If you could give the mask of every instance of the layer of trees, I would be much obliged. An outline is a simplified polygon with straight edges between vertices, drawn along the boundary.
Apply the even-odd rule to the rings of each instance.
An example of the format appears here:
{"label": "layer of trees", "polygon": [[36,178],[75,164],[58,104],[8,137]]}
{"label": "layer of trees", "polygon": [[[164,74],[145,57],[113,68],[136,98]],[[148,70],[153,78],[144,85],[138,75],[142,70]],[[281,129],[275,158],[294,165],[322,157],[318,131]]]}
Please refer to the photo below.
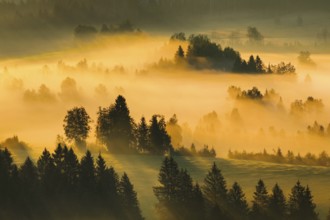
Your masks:
{"label": "layer of trees", "polygon": [[[242,58],[239,52],[229,47],[222,49],[221,45],[211,41],[206,35],[191,35],[188,39],[188,48],[185,53],[180,45],[175,55],[175,60],[176,64],[182,65],[184,63],[192,67],[199,69],[212,69],[219,70],[227,72],[242,73],[265,74],[265,73],[288,74],[292,74],[296,71],[294,66],[290,63],[286,64],[283,62],[277,65],[269,65],[266,67],[260,57],[251,55],[247,61]],[[171,40],[187,41],[184,33],[177,33],[171,36]]]}
{"label": "layer of trees", "polygon": [[13,220],[19,219],[23,220],[28,219],[111,219],[136,220],[143,219],[135,190],[126,173],[121,177],[117,174],[113,167],[107,167],[104,159],[99,155],[95,161],[89,150],[79,161],[74,151],[64,146],[59,145],[53,153],[45,149],[35,164],[29,157],[20,167],[13,163],[13,159],[10,152],[6,149],[0,151],[0,219]]}
{"label": "layer of trees", "polygon": [[310,188],[302,186],[299,181],[292,187],[290,195],[287,199],[282,190],[276,183],[269,194],[265,184],[262,180],[258,181],[253,197],[252,204],[249,208],[249,206],[244,193],[240,185],[236,181],[231,187],[227,188],[227,183],[221,171],[214,163],[208,172],[201,186],[193,181],[186,169],[180,169],[173,157],[165,157],[161,166],[158,177],[159,185],[154,187],[154,193],[158,200],[156,207],[160,219],[176,220],[205,219],[249,220],[263,220],[267,219],[278,220],[315,220],[319,219],[315,210],[316,206],[313,201],[313,197]]}
{"label": "layer of trees", "polygon": [[316,135],[322,137],[326,136],[330,137],[330,125],[329,123],[327,127],[326,127],[320,124],[316,121],[315,121],[313,125],[309,125],[307,128],[309,134],[314,135]]}
{"label": "layer of trees", "polygon": [[[116,153],[122,153],[126,154],[131,153],[156,154],[162,155],[170,152],[177,155],[188,156],[216,157],[216,151],[212,148],[205,147],[201,150],[196,150],[195,145],[190,149],[182,147],[182,130],[175,115],[166,122],[164,116],[154,114],[148,122],[143,116],[137,124],[130,115],[130,111],[127,105],[126,100],[123,96],[119,95],[113,104],[105,108],[100,107],[97,113],[96,129],[96,137],[98,142],[106,147],[109,152]],[[90,132],[90,117],[83,107],[75,107],[67,112],[64,121],[64,129],[67,139],[74,142],[76,147],[83,151],[86,149],[86,139]]]}
{"label": "layer of trees", "polygon": [[79,25],[75,27],[74,32],[75,37],[80,38],[86,38],[94,36],[99,33],[100,34],[108,34],[127,33],[140,32],[140,30],[135,28],[129,20],[127,20],[117,25],[110,25],[102,24],[102,25],[99,31],[95,26],[89,25]]}
{"label": "layer of trees", "polygon": [[300,165],[321,166],[330,167],[330,158],[328,154],[324,151],[317,155],[311,153],[307,153],[305,156],[301,156],[299,153],[295,155],[292,151],[288,151],[285,155],[283,154],[281,149],[279,148],[276,152],[272,153],[268,153],[265,149],[263,152],[255,153],[248,153],[245,151],[241,152],[235,151],[229,151],[228,156],[231,159],[246,160],[250,160],[270,162],[274,163],[293,164]]}
{"label": "layer of trees", "polygon": [[[163,23],[170,22],[181,22],[198,21],[202,16],[231,15],[237,15],[249,13],[251,16],[260,17],[267,17],[280,16],[284,14],[301,13],[305,11],[327,11],[329,4],[322,0],[316,0],[312,2],[305,0],[304,1],[294,0],[287,1],[281,0],[274,2],[270,1],[254,0],[249,1],[239,0],[235,1],[225,0],[214,1],[194,0],[181,1],[149,0],[88,0],[83,0],[79,1],[73,0],[28,0],[24,1],[0,1],[0,12],[3,16],[3,20],[19,22],[26,25],[30,21],[42,24],[46,21],[56,24],[67,24],[86,22],[116,21],[130,18],[138,21],[142,23],[159,25],[159,22]],[[298,24],[302,24],[301,20]]]}

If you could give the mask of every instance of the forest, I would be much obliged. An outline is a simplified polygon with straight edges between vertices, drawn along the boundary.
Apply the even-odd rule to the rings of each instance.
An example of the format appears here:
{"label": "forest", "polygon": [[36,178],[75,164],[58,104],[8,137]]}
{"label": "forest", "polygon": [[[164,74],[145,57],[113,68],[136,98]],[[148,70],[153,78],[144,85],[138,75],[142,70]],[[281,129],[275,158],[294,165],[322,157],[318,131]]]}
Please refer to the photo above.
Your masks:
{"label": "forest", "polygon": [[[108,167],[101,154],[98,155],[96,161],[88,150],[80,160],[73,150],[59,144],[52,154],[46,148],[35,163],[28,157],[20,167],[14,163],[10,152],[6,149],[0,151],[0,172],[1,178],[0,182],[1,198],[0,215],[1,219],[99,219],[121,219],[134,220],[143,219],[134,187],[126,173],[120,177],[113,167]],[[248,219],[262,219],[315,220],[319,219],[311,190],[308,185],[304,186],[298,181],[292,188],[290,194],[287,199],[279,185],[276,183],[269,194],[263,180],[258,180],[250,206],[240,185],[236,181],[229,189],[220,168],[214,163],[207,173],[202,184],[194,183],[186,169],[180,169],[173,157],[165,156],[159,171],[158,179],[159,183],[153,187],[154,194],[159,202],[154,206],[161,219],[211,219],[231,219],[235,220]],[[20,211],[16,212],[19,206]]]}
{"label": "forest", "polygon": [[330,0],[9,0],[0,0],[0,220],[106,220],[219,220],[330,220],[330,101],[329,96]]}

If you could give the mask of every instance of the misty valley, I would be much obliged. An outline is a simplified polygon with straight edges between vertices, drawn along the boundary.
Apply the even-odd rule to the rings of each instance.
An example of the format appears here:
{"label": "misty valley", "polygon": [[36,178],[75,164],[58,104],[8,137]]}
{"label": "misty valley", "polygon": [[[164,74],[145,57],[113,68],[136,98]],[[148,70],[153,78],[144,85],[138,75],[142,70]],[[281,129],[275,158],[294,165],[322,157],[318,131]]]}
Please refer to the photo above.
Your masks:
{"label": "misty valley", "polygon": [[207,0],[22,0],[0,0],[0,220],[70,220],[81,219],[140,220],[144,219],[167,220],[330,220],[330,64],[329,3],[325,0]]}

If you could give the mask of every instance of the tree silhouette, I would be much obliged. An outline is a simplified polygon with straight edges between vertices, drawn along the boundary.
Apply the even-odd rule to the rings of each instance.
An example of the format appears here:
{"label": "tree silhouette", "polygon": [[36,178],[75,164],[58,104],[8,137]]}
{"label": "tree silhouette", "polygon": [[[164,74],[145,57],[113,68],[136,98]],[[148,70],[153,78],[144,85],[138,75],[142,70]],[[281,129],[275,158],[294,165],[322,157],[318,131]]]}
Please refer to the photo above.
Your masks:
{"label": "tree silhouette", "polygon": [[149,152],[150,150],[149,132],[149,130],[148,126],[144,117],[142,117],[140,123],[138,124],[137,131],[137,146],[138,150],[144,152],[144,151]]}
{"label": "tree silhouette", "polygon": [[247,30],[247,37],[248,37],[250,42],[254,43],[258,43],[262,42],[264,38],[262,34],[260,33],[256,27],[248,27]]}
{"label": "tree silhouette", "polygon": [[172,151],[171,139],[166,130],[166,126],[164,117],[162,116],[157,115],[153,115],[151,120],[150,123],[149,132],[149,136],[151,152],[157,154],[163,154],[167,151]]}
{"label": "tree silhouette", "polygon": [[311,193],[308,186],[306,188],[302,186],[300,182],[298,181],[294,187],[292,188],[288,203],[289,213],[289,218],[293,220],[316,220],[318,219],[318,215],[315,211],[315,205],[313,202]]}
{"label": "tree silhouette", "polygon": [[279,220],[283,220],[287,218],[287,209],[286,200],[282,190],[277,183],[275,185],[272,190],[272,193],[269,198],[269,215],[270,219]]}
{"label": "tree silhouette", "polygon": [[204,184],[202,188],[204,196],[207,202],[207,206],[211,209],[211,216],[222,216],[224,217],[228,208],[227,205],[227,193],[226,182],[220,170],[214,162],[211,168],[206,176],[204,180]]}
{"label": "tree silhouette", "polygon": [[95,186],[95,171],[94,160],[92,156],[90,151],[87,151],[84,157],[82,157],[80,164],[80,168],[79,173],[80,171],[79,178],[80,187],[82,187],[82,190],[91,191],[93,191],[93,187]]}
{"label": "tree silhouette", "polygon": [[177,188],[179,179],[180,172],[177,164],[175,160],[171,157],[165,157],[163,161],[159,172],[158,179],[160,185],[153,188],[155,196],[157,197],[159,203],[157,205],[157,210],[162,219],[169,219],[176,218],[176,214],[175,211],[178,200]]}
{"label": "tree silhouette", "polygon": [[242,190],[240,186],[237,182],[235,182],[230,190],[229,189],[228,195],[228,199],[230,215],[230,219],[236,220],[240,220],[247,219],[249,210],[248,205],[246,200],[245,195]]}
{"label": "tree silhouette", "polygon": [[131,152],[134,139],[134,135],[133,131],[134,125],[133,119],[131,118],[129,110],[126,103],[126,100],[123,96],[119,95],[116,100],[114,105],[112,105],[108,108],[102,109],[99,110],[96,131],[97,139],[107,146],[108,150],[114,152],[127,153]]}
{"label": "tree silhouette", "polygon": [[133,186],[130,181],[126,173],[124,173],[120,181],[119,186],[119,194],[121,199],[124,216],[124,219],[131,220],[140,220],[144,219],[141,214],[141,212],[137,198],[137,194],[134,190]]}
{"label": "tree silhouette", "polygon": [[184,60],[185,56],[184,50],[182,49],[181,44],[178,48],[177,52],[175,54],[175,61],[177,64],[181,64]]}
{"label": "tree silhouette", "polygon": [[178,123],[178,120],[176,115],[174,114],[169,120],[166,125],[166,129],[171,138],[171,142],[173,146],[174,147],[179,148],[177,147],[181,147],[183,137],[182,136],[182,129]]}
{"label": "tree silhouette", "polygon": [[91,120],[85,109],[83,107],[77,108],[79,107],[75,107],[67,112],[67,115],[65,116],[64,123],[64,129],[66,137],[70,140],[74,140],[74,141],[76,145],[79,149],[84,151],[86,148],[86,139],[90,130],[90,126],[89,125],[91,121]]}
{"label": "tree silhouette", "polygon": [[37,162],[37,166],[42,188],[45,194],[49,196],[53,194],[55,190],[54,187],[54,181],[56,181],[55,166],[54,161],[50,153],[47,149],[44,149],[44,150],[39,158]]}
{"label": "tree silhouette", "polygon": [[254,193],[252,204],[251,212],[250,213],[251,219],[259,220],[267,219],[268,217],[268,212],[269,196],[265,185],[263,181],[261,180],[259,180],[257,186],[256,185],[256,190]]}

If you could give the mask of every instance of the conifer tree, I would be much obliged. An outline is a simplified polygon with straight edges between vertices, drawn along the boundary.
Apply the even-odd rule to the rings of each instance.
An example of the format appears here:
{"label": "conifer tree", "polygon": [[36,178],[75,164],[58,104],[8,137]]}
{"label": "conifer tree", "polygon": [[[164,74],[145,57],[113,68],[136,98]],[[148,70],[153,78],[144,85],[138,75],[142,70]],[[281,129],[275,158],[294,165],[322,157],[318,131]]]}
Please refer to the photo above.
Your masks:
{"label": "conifer tree", "polygon": [[84,157],[82,157],[80,165],[79,179],[80,187],[81,187],[83,191],[89,192],[93,191],[93,189],[95,185],[95,171],[94,160],[92,156],[90,151],[87,151]]}
{"label": "conifer tree", "polygon": [[237,182],[235,182],[232,187],[229,191],[228,194],[228,198],[229,208],[231,219],[236,220],[240,220],[247,219],[248,215],[248,211],[249,211],[247,202],[244,194],[240,186]]}
{"label": "conifer tree", "polygon": [[214,162],[210,170],[204,180],[204,184],[202,188],[205,198],[209,203],[214,205],[218,203],[219,207],[223,208],[225,207],[225,203],[227,199],[227,193],[226,182],[223,176],[221,171],[217,166]]}
{"label": "conifer tree", "polygon": [[47,149],[44,149],[44,150],[39,158],[37,162],[37,166],[42,189],[45,194],[48,195],[53,194],[55,190],[54,182],[56,181],[55,168],[54,160],[53,159],[50,153]]}
{"label": "conifer tree", "polygon": [[251,219],[258,220],[263,220],[268,218],[268,212],[269,196],[265,185],[263,181],[261,180],[259,180],[257,186],[256,185],[256,190],[254,193],[252,204],[252,208],[250,213]]}
{"label": "conifer tree", "polygon": [[315,205],[313,202],[312,196],[309,187],[303,187],[299,181],[298,181],[292,189],[291,192],[289,199],[288,205],[289,211],[289,219],[296,220],[316,220],[318,219],[318,215],[315,211]]}
{"label": "conifer tree", "polygon": [[171,139],[166,130],[166,126],[164,117],[157,115],[153,115],[151,121],[150,120],[149,136],[151,152],[157,154],[163,154],[167,151],[172,151],[173,149],[171,143]]}
{"label": "conifer tree", "polygon": [[165,157],[163,161],[159,172],[158,179],[160,185],[153,188],[155,196],[157,197],[158,201],[157,207],[157,211],[162,219],[168,219],[168,220],[177,218],[177,214],[176,212],[179,201],[178,189],[180,172],[177,164],[175,160],[171,157]]}
{"label": "conifer tree", "polygon": [[138,124],[137,131],[137,147],[139,151],[150,151],[149,131],[149,130],[148,126],[144,117],[142,117],[140,123]]}
{"label": "conifer tree", "polygon": [[74,191],[75,191],[77,186],[78,186],[79,166],[79,162],[77,156],[71,147],[66,154],[64,156],[63,166],[63,170],[64,180],[67,191],[73,192]]}
{"label": "conifer tree", "polygon": [[130,112],[127,105],[126,100],[123,96],[119,95],[116,100],[114,105],[112,105],[108,108],[102,109],[99,110],[96,131],[96,135],[99,141],[106,145],[109,151],[115,152],[126,153],[131,152],[134,141],[134,122],[130,115]]}
{"label": "conifer tree", "polygon": [[287,218],[287,209],[286,200],[282,190],[277,183],[275,185],[272,190],[272,194],[270,195],[269,202],[269,215],[270,219],[279,220],[283,220]]}
{"label": "conifer tree", "polygon": [[137,194],[134,190],[133,186],[130,181],[126,173],[124,173],[120,181],[119,186],[119,192],[122,204],[123,211],[125,220],[140,220],[144,219],[142,216],[141,212],[137,198]]}

